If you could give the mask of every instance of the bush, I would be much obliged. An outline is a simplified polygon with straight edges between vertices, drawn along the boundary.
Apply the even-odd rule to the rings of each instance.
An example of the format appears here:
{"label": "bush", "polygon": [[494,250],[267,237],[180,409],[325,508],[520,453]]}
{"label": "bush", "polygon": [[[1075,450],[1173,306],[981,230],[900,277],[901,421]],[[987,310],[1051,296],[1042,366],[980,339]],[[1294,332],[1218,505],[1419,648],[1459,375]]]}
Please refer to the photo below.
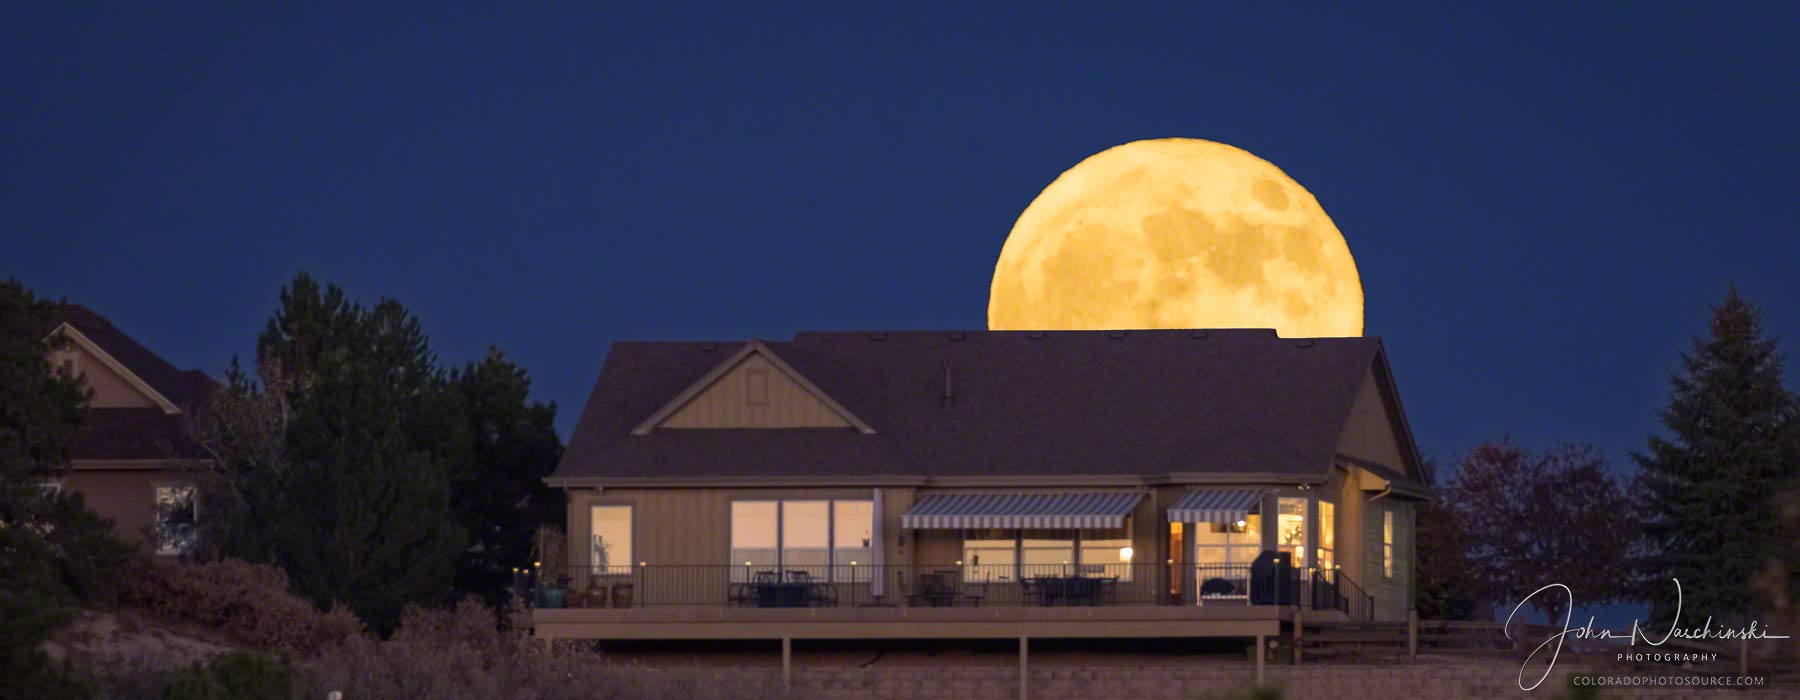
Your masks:
{"label": "bush", "polygon": [[288,700],[296,697],[292,671],[285,661],[265,655],[243,652],[235,652],[215,657],[204,664],[197,663],[176,675],[162,693],[165,700]]}
{"label": "bush", "polygon": [[290,591],[286,576],[279,568],[230,559],[200,564],[141,561],[128,576],[121,592],[121,603],[146,609],[157,618],[215,628],[242,643],[307,655],[363,634],[362,624],[352,613],[338,605],[326,613]]}
{"label": "bush", "polygon": [[[408,607],[394,635],[385,642],[359,637],[308,661],[311,684],[320,693],[339,689],[347,699],[370,700],[529,698],[535,700],[617,699],[646,700],[754,700],[777,697],[776,687],[745,684],[724,687],[689,672],[626,668],[604,664],[598,654],[566,647],[552,653],[530,637],[522,625],[498,619],[491,609],[470,596],[448,611]],[[523,613],[515,606],[513,620]]]}

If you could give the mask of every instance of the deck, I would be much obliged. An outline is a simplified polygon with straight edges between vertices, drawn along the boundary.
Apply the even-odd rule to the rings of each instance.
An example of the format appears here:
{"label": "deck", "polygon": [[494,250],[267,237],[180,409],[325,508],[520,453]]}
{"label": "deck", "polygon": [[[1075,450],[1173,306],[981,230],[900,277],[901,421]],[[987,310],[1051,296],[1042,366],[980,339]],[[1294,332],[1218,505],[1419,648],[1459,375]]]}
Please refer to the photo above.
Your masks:
{"label": "deck", "polygon": [[833,607],[774,609],[707,606],[676,606],[629,608],[540,608],[532,611],[536,636],[542,639],[649,640],[795,639],[1068,638],[1242,637],[1275,636],[1280,632],[1284,609],[1277,606],[1223,605],[1199,606],[1122,605],[1098,607]]}

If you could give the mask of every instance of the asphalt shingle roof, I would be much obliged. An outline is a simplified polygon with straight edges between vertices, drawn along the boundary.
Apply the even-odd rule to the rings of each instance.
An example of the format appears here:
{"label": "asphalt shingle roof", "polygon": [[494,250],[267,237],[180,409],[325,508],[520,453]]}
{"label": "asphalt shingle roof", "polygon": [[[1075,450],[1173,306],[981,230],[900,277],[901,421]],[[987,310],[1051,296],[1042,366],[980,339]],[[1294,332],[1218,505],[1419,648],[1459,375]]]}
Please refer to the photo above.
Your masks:
{"label": "asphalt shingle roof", "polygon": [[[871,436],[851,429],[661,429],[635,436],[631,430],[743,346],[741,342],[623,342],[613,345],[553,479],[624,477],[901,476],[1130,476],[1196,472],[1318,474],[1328,469],[1359,386],[1383,350],[1377,338],[1281,339],[1269,330],[1162,331],[801,333],[790,341],[763,341],[767,348],[876,430]],[[953,401],[943,402],[945,367],[951,374]]]}

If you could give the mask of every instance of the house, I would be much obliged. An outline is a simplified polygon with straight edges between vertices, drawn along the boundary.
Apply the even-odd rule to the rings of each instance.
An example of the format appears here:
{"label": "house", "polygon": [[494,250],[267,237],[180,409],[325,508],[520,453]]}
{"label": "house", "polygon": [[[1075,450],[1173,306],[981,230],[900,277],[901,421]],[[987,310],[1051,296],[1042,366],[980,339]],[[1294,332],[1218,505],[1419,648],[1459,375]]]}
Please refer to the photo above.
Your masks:
{"label": "house", "polygon": [[1382,343],[1376,338],[1282,339],[1270,330],[1158,330],[1154,331],[800,333],[790,341],[617,343],[612,347],[557,470],[547,480],[569,496],[567,568],[539,572],[551,590],[534,613],[536,633],[543,638],[780,638],[1266,637],[1299,612],[1311,619],[1404,620],[1413,602],[1414,516],[1433,483],[1413,441]]}
{"label": "house", "polygon": [[72,468],[66,476],[48,487],[82,493],[89,509],[113,521],[119,534],[128,541],[140,542],[159,555],[180,555],[195,545],[198,513],[196,488],[183,472],[204,455],[182,429],[183,416],[217,383],[198,370],[179,370],[101,316],[81,305],[65,304],[58,307],[50,334],[60,333],[67,341],[50,353],[53,369],[79,378],[91,392],[86,424],[72,449]]}

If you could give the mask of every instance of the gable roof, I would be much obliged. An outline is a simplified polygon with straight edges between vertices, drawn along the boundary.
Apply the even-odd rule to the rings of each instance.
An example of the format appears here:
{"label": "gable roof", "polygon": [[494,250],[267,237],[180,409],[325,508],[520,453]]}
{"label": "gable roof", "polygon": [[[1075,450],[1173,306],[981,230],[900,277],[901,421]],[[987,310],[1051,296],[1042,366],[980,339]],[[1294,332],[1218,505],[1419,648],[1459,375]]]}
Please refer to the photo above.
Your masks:
{"label": "gable roof", "polygon": [[219,387],[216,382],[200,370],[180,370],[90,309],[73,303],[58,306],[47,334],[66,328],[77,343],[111,365],[126,379],[155,402],[161,408],[90,408],[82,433],[72,448],[72,457],[81,460],[137,460],[191,458],[200,453],[182,428],[179,414]]}
{"label": "gable roof", "polygon": [[62,304],[56,309],[51,333],[66,325],[103,354],[103,359],[110,358],[129,375],[127,379],[137,379],[143,387],[158,395],[149,397],[179,407],[191,404],[206,392],[217,387],[216,382],[199,370],[180,370],[113,325],[108,319],[83,306],[75,304]]}
{"label": "gable roof", "polygon": [[1361,382],[1384,352],[1376,338],[1281,339],[1271,330],[1164,331],[1021,331],[800,333],[792,341],[754,341],[785,360],[792,369],[872,427],[873,434],[847,429],[683,429],[633,434],[633,429],[751,343],[621,342],[612,346],[552,483],[654,478],[688,479],[866,477],[1109,477],[1270,475],[1315,478],[1329,473],[1342,428]]}
{"label": "gable roof", "polygon": [[646,435],[722,378],[751,355],[759,355],[778,371],[782,373],[860,432],[871,435],[875,430],[810,381],[777,355],[761,340],[753,339],[688,387],[632,430],[632,435]]}

